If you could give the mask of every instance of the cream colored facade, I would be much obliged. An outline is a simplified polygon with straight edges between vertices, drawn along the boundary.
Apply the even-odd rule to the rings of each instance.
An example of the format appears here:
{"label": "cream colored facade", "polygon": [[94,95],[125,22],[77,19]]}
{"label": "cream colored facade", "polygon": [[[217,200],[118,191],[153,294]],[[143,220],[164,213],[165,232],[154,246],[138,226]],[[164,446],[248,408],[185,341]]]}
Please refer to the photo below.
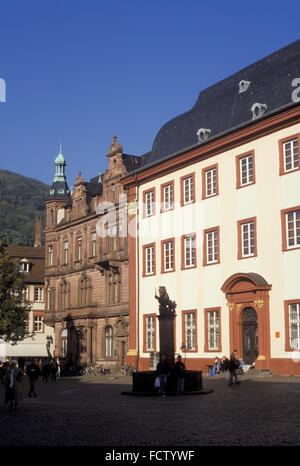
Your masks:
{"label": "cream colored facade", "polygon": [[[234,274],[258,273],[271,287],[269,294],[269,324],[268,334],[262,337],[270,342],[270,358],[261,353],[259,340],[258,362],[268,360],[263,366],[285,373],[284,364],[292,374],[300,372],[293,352],[287,350],[284,302],[290,300],[300,300],[300,277],[299,272],[300,248],[283,251],[283,238],[281,210],[300,206],[300,171],[296,170],[280,176],[279,140],[300,134],[300,122],[213,156],[155,178],[139,187],[137,199],[142,200],[145,191],[154,190],[157,203],[154,215],[143,218],[141,205],[139,218],[140,234],[137,243],[138,255],[137,314],[140,367],[147,369],[149,361],[149,352],[144,352],[146,333],[144,316],[158,312],[158,305],[155,294],[160,286],[165,286],[171,299],[177,303],[175,328],[176,340],[175,352],[182,354],[191,368],[204,368],[218,356],[229,355],[234,348],[230,336],[230,311],[226,295],[221,289],[224,283]],[[238,221],[256,217],[256,231],[257,255],[238,260]],[[204,309],[220,309],[220,346],[218,351],[205,351],[206,331]],[[203,231],[213,227],[219,227],[219,241],[220,263],[203,266]],[[255,160],[255,183],[237,188],[236,157],[253,152]],[[196,311],[196,352],[182,352],[183,336],[183,311]],[[182,270],[182,235],[196,233],[196,268]],[[202,200],[203,170],[213,165],[218,165],[218,195]],[[175,272],[161,273],[161,241],[174,237],[175,245]],[[195,173],[195,202],[185,206],[180,205],[181,191],[181,177]],[[168,212],[160,212],[161,185],[174,181],[174,209]],[[155,242],[155,275],[143,276],[145,256],[144,246]],[[156,351],[159,347],[158,323],[156,320]],[[243,341],[238,348],[239,356],[243,357]]]}

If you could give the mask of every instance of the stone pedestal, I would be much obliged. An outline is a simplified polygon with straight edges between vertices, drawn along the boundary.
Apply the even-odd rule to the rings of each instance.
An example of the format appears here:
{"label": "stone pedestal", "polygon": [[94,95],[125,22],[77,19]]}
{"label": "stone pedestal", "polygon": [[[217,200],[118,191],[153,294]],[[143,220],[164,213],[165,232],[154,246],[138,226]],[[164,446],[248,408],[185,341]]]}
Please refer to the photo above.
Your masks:
{"label": "stone pedestal", "polygon": [[176,315],[171,312],[166,312],[158,316],[159,326],[160,352],[160,355],[165,354],[172,368],[174,361],[174,322]]}

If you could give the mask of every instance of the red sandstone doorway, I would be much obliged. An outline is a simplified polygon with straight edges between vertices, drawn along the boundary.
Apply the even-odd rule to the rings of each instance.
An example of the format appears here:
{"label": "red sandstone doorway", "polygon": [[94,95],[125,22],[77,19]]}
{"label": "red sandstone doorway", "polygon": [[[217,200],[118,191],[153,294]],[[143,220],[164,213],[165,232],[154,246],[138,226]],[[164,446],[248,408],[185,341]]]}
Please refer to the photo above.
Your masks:
{"label": "red sandstone doorway", "polygon": [[270,327],[269,304],[269,293],[272,286],[260,275],[256,273],[236,273],[228,278],[223,285],[221,289],[225,293],[229,314],[229,336],[230,352],[234,349],[238,349],[238,359],[244,358],[251,363],[255,361],[256,368],[261,369],[269,368],[270,364]]}

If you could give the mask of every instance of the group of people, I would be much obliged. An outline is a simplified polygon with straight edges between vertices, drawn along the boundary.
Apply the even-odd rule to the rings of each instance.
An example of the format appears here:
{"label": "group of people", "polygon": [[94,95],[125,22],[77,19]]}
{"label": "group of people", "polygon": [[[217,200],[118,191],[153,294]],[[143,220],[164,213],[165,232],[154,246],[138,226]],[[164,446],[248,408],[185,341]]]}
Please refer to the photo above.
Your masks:
{"label": "group of people", "polygon": [[165,397],[168,378],[172,373],[176,379],[176,385],[178,393],[183,393],[184,391],[185,372],[186,370],[185,364],[183,363],[181,355],[178,355],[177,360],[173,368],[172,369],[170,365],[165,354],[162,354],[159,362],[156,369],[156,386],[158,389],[159,394]]}
{"label": "group of people", "polygon": [[[172,369],[165,354],[162,354],[159,362],[157,365],[155,376],[155,386],[158,390],[158,393],[165,397],[168,377],[172,375],[176,378],[176,387],[178,393],[184,393],[184,388],[186,367],[182,360],[182,357],[178,354],[177,361]],[[233,350],[229,358],[223,355],[222,359],[216,357],[213,369],[214,373],[220,374],[222,372],[229,371],[229,380],[228,382],[229,386],[233,384],[233,380],[237,384],[241,383],[238,377],[238,370],[240,369],[243,373],[250,368],[255,366],[246,366],[243,361],[237,360],[237,350]]]}
{"label": "group of people", "polygon": [[59,358],[54,359],[33,360],[27,360],[24,365],[24,371],[19,367],[16,360],[7,361],[0,364],[0,382],[4,385],[5,391],[4,402],[9,405],[9,409],[18,409],[18,404],[23,398],[23,387],[24,375],[28,376],[29,384],[29,390],[28,397],[37,397],[36,390],[36,382],[41,376],[43,382],[47,383],[49,378],[53,381],[60,377],[60,364]]}

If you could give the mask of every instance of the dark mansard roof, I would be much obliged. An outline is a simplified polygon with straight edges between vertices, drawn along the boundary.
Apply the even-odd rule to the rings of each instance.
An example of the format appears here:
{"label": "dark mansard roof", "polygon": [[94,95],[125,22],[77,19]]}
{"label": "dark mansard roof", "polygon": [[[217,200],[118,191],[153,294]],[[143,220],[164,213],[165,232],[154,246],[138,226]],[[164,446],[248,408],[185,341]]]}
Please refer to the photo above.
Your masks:
{"label": "dark mansard roof", "polygon": [[[206,143],[242,127],[253,124],[259,120],[298,104],[292,100],[292,93],[296,88],[292,86],[292,81],[300,77],[300,40],[291,44],[260,60],[214,85],[200,92],[197,102],[190,111],[180,115],[166,123],[160,130],[155,138],[151,152],[142,157],[141,168],[133,171],[138,171]],[[202,129],[200,140],[197,132]]]}

